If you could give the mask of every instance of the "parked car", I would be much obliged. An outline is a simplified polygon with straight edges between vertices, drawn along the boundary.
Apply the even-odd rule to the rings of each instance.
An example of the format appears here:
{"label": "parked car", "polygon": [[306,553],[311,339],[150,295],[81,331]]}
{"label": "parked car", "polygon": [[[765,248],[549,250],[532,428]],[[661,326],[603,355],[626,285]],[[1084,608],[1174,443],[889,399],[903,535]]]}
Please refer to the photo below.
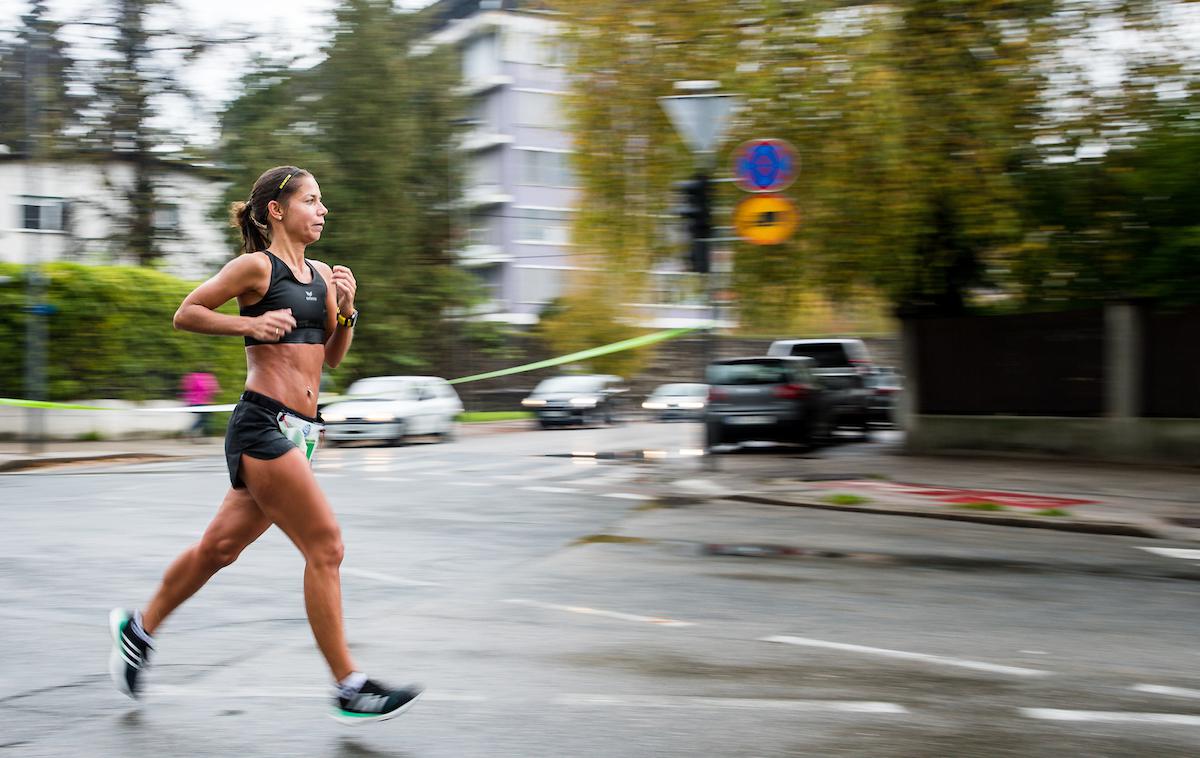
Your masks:
{"label": "parked car", "polygon": [[442,378],[428,376],[381,376],[361,379],[351,384],[344,395],[323,409],[322,415],[326,423],[325,441],[333,444],[354,440],[377,440],[400,443],[408,436],[434,434],[444,440],[453,436],[455,429],[455,419],[463,410],[462,403],[452,386]]}
{"label": "parked car", "polygon": [[815,360],[806,357],[765,356],[730,359],[715,362],[707,367],[706,378],[710,388],[705,416],[707,447],[743,440],[768,440],[788,442],[811,447],[830,435],[832,419],[828,393],[819,382],[815,372]]}
{"label": "parked car", "polygon": [[796,339],[776,340],[768,347],[768,356],[804,356],[815,360],[815,373],[833,396],[830,401],[834,408],[834,425],[852,428],[865,438],[869,435],[870,405],[873,393],[866,380],[875,369],[864,342],[855,338],[832,339]]}
{"label": "parked car", "polygon": [[701,383],[671,383],[661,385],[655,389],[642,404],[643,409],[650,411],[653,417],[662,421],[677,419],[688,420],[702,420],[707,403],[708,385]]}
{"label": "parked car", "polygon": [[553,377],[543,380],[522,402],[522,406],[534,413],[541,428],[568,424],[588,425],[600,422],[611,424],[618,420],[620,396],[627,391],[622,378],[614,375],[566,375]]}
{"label": "parked car", "polygon": [[903,388],[903,377],[891,367],[879,366],[867,378],[867,385],[871,392],[869,400],[869,416],[872,421],[887,423],[896,423],[894,415],[898,397]]}

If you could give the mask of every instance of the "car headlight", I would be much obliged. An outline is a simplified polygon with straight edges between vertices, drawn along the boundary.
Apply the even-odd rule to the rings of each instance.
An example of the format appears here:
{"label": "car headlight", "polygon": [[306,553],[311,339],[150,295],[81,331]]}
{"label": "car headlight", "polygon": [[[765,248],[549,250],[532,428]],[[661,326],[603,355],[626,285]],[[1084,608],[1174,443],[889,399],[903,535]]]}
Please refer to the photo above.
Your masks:
{"label": "car headlight", "polygon": [[334,413],[324,412],[321,417],[327,422],[341,422],[346,420],[346,415],[339,413]]}
{"label": "car headlight", "polygon": [[530,398],[526,398],[522,400],[522,405],[526,407],[540,407],[546,405],[546,401],[541,399]]}
{"label": "car headlight", "polygon": [[649,409],[663,409],[667,408],[667,404],[662,402],[656,401],[647,401],[642,404],[642,408]]}
{"label": "car headlight", "polygon": [[365,420],[369,422],[390,422],[396,420],[394,414],[378,414],[376,415],[365,416]]}
{"label": "car headlight", "polygon": [[593,397],[577,397],[570,400],[570,405],[574,407],[586,408],[587,407],[593,407],[597,405],[597,399]]}
{"label": "car headlight", "polygon": [[703,409],[706,404],[702,401],[683,401],[685,402],[680,402],[678,407],[682,409]]}

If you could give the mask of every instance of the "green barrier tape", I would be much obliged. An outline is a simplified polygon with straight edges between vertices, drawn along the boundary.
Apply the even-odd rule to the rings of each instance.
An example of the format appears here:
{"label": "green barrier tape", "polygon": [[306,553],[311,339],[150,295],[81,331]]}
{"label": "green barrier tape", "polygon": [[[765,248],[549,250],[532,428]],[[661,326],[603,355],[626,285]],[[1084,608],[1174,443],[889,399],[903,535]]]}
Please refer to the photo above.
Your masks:
{"label": "green barrier tape", "polygon": [[558,357],[524,365],[451,380],[449,384],[456,384],[477,381],[540,369],[591,358],[616,352],[643,347],[661,341],[674,338],[695,330],[695,326],[662,331],[601,346]]}
{"label": "green barrier tape", "polygon": [[[450,385],[478,381],[555,366],[646,346],[694,331],[697,327],[684,327],[653,333],[537,362],[466,377],[449,380]],[[232,411],[235,405],[186,406],[163,408],[120,408],[7,398],[0,398],[0,406],[35,408],[63,410],[166,412],[209,412]]]}

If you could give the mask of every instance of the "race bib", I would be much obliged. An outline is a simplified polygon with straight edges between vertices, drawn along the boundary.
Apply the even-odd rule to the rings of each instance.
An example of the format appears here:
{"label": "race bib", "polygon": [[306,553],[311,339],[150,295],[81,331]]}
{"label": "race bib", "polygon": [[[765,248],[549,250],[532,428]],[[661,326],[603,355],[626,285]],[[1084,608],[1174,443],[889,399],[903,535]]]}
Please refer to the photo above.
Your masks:
{"label": "race bib", "polygon": [[304,453],[307,460],[311,463],[314,457],[323,425],[318,423],[306,420],[285,412],[281,412],[275,417],[280,430],[287,439]]}

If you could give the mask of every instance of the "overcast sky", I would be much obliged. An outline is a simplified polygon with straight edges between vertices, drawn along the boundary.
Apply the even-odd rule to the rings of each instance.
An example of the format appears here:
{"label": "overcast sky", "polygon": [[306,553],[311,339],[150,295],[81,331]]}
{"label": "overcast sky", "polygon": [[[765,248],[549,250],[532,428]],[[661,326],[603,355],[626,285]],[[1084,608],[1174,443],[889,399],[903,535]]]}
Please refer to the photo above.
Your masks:
{"label": "overcast sky", "polygon": [[[174,0],[183,11],[165,16],[164,21],[177,29],[214,35],[242,35],[249,33],[261,35],[260,51],[282,58],[298,57],[304,66],[315,62],[321,46],[328,39],[336,0]],[[208,142],[216,136],[211,114],[234,94],[238,77],[242,74],[251,51],[250,46],[235,48],[227,47],[205,57],[188,71],[184,81],[201,96],[202,114],[194,114],[181,104],[170,104],[164,125],[193,141]],[[96,15],[112,4],[106,0],[46,0],[52,16],[59,21],[81,20]],[[0,0],[0,33],[5,36],[20,24],[20,16],[29,9],[26,0]],[[78,45],[75,54],[86,58],[88,43],[79,36],[96,32],[81,27],[68,27],[62,35]],[[395,0],[396,7],[414,9],[429,5],[434,0]]]}

